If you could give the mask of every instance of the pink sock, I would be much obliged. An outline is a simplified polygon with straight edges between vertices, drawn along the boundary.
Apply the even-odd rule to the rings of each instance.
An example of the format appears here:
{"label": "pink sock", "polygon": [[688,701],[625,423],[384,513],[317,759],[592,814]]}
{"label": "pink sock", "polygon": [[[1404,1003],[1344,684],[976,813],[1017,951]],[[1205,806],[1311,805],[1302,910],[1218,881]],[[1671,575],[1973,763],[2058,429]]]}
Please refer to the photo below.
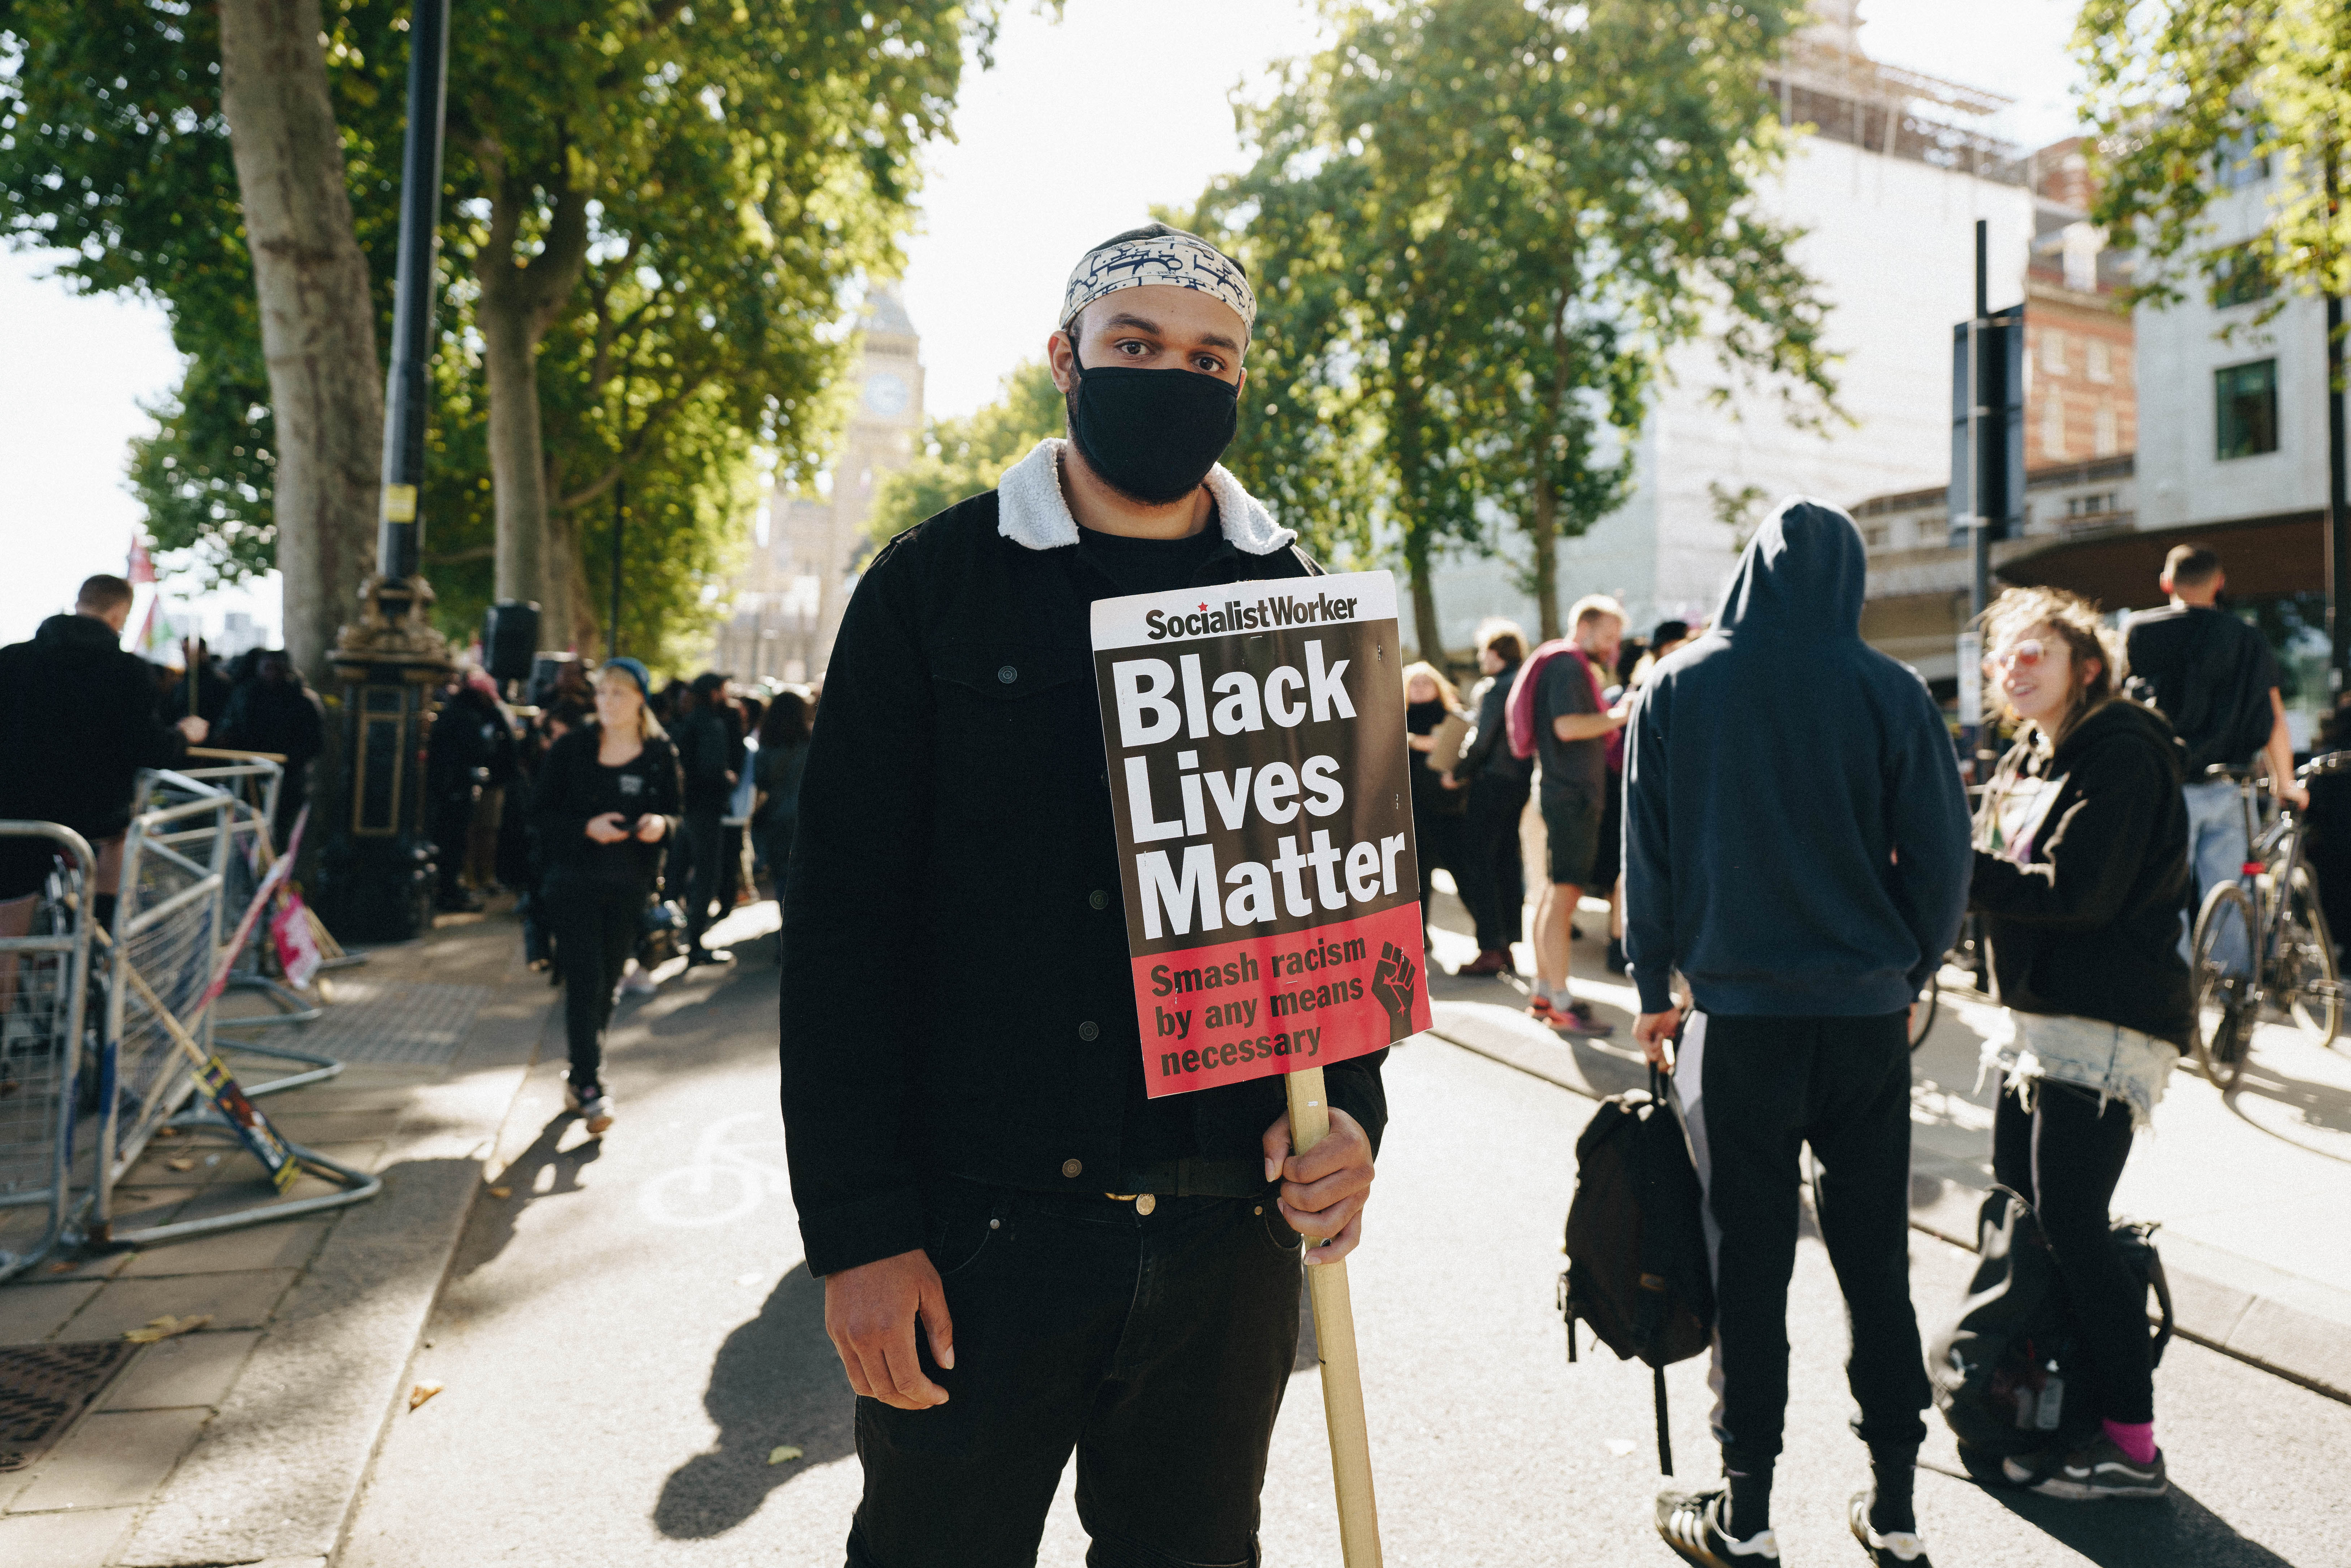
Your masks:
{"label": "pink sock", "polygon": [[2102,1424],[2105,1432],[2127,1458],[2136,1464],[2151,1464],[2156,1458],[2157,1448],[2154,1439],[2152,1423],[2126,1424],[2103,1419]]}

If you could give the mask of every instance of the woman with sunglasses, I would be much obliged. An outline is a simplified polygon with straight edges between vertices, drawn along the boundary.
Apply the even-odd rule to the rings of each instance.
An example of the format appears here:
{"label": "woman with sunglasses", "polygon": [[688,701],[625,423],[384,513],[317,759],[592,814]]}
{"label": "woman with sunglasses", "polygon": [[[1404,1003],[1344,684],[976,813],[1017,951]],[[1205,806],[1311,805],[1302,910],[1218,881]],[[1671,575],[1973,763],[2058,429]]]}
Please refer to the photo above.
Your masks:
{"label": "woman with sunglasses", "polygon": [[2164,1460],[2154,1441],[2147,1291],[2116,1246],[2107,1208],[2138,1128],[2147,1124],[2191,1030],[2190,986],[2176,935],[2189,881],[2178,742],[2162,716],[2121,695],[2122,648],[2088,601],[2051,589],[2005,591],[1988,612],[1990,684],[2022,733],[1995,772],[1977,821],[1971,907],[1985,916],[1993,977],[2008,1028],[1986,1044],[1985,1062],[2003,1071],[1993,1134],[1994,1178],[2031,1200],[2052,1250],[2085,1347],[2087,1376],[2060,1396],[2094,1401],[2102,1427],[2084,1447],[2003,1461],[2009,1480],[2064,1500],[2160,1497],[2167,1489]]}

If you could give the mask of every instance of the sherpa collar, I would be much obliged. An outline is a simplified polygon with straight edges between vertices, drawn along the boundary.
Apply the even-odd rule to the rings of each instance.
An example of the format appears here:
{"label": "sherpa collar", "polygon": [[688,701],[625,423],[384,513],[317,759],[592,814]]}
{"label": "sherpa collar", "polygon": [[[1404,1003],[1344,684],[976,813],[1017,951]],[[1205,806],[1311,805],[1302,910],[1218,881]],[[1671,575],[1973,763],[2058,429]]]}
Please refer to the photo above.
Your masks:
{"label": "sherpa collar", "polygon": [[[1041,439],[1028,455],[1003,474],[998,483],[999,534],[1029,549],[1043,550],[1078,544],[1080,532],[1061,488],[1058,471],[1061,437]],[[1220,463],[1211,468],[1207,479],[1226,538],[1243,553],[1266,556],[1294,542],[1295,531],[1280,526]]]}

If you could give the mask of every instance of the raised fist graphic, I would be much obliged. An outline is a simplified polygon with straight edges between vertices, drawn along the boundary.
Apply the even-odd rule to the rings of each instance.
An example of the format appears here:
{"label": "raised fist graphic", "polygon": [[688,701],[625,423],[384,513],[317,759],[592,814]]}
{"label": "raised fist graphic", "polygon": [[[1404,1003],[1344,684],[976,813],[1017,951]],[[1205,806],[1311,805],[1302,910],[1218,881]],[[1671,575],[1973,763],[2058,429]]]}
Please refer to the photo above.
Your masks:
{"label": "raised fist graphic", "polygon": [[1372,978],[1370,989],[1389,1015],[1391,1044],[1413,1033],[1412,1012],[1418,971],[1416,965],[1395,943],[1384,944]]}

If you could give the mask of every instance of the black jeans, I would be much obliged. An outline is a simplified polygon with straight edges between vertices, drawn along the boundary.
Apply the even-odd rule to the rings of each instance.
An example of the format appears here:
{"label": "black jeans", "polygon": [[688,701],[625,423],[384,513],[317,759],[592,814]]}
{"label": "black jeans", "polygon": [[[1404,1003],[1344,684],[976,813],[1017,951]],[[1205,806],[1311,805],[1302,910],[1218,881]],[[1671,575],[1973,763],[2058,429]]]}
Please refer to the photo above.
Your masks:
{"label": "black jeans", "polygon": [[2128,1104],[2110,1100],[2101,1112],[2095,1092],[2044,1081],[2036,1085],[2029,1112],[2014,1090],[2004,1090],[1998,1102],[1993,1136],[1994,1180],[2026,1197],[2037,1212],[2083,1340],[2100,1416],[2118,1423],[2141,1424],[2153,1420],[2150,1336],[2144,1282],[2135,1276],[2115,1247],[2108,1206],[2132,1146],[2134,1127]]}
{"label": "black jeans", "polygon": [[710,908],[718,896],[722,879],[726,833],[718,811],[687,813],[682,820],[690,862],[686,889],[686,928],[689,950],[700,951],[704,934],[712,921]]}
{"label": "black jeans", "polygon": [[556,956],[563,980],[570,1082],[581,1090],[600,1083],[603,1041],[625,963],[634,949],[642,929],[648,890],[637,884],[611,884],[558,876],[549,881],[544,898],[557,940]]}
{"label": "black jeans", "polygon": [[1530,793],[1529,784],[1481,775],[1471,781],[1465,817],[1458,833],[1459,862],[1454,868],[1457,883],[1472,915],[1480,951],[1506,951],[1523,936],[1525,894],[1523,853],[1519,827]]}
{"label": "black jeans", "polygon": [[1907,1229],[1910,1063],[1903,1013],[1869,1017],[1694,1017],[1685,1031],[1676,1088],[1687,1093],[1686,1073],[1697,1071],[1700,1092],[1687,1118],[1708,1205],[1706,1230],[1714,1255],[1717,1303],[1714,1430],[1732,1469],[1770,1464],[1781,1452],[1788,1385],[1787,1295],[1799,1233],[1800,1150],[1809,1143],[1820,1166],[1813,1194],[1821,1232],[1846,1303],[1851,1341],[1847,1383],[1861,1411],[1855,1428],[1872,1448],[1916,1447],[1926,1436],[1921,1414],[1931,1394],[1908,1288]]}
{"label": "black jeans", "polygon": [[1296,1353],[1301,1249],[1270,1200],[1161,1197],[1152,1215],[1098,1196],[1031,1194],[958,1184],[929,1197],[926,1250],[941,1273],[953,1323],[956,1369],[941,1371],[920,1343],[922,1370],[951,1393],[947,1405],[914,1412],[860,1398],[855,1430],[865,1486],[846,1550],[849,1568],[1007,1568],[1032,1564],[1059,1476],[1075,1448],[1078,1512],[1092,1540],[1089,1568],[1256,1568],[1259,1503],[1271,1431]]}

